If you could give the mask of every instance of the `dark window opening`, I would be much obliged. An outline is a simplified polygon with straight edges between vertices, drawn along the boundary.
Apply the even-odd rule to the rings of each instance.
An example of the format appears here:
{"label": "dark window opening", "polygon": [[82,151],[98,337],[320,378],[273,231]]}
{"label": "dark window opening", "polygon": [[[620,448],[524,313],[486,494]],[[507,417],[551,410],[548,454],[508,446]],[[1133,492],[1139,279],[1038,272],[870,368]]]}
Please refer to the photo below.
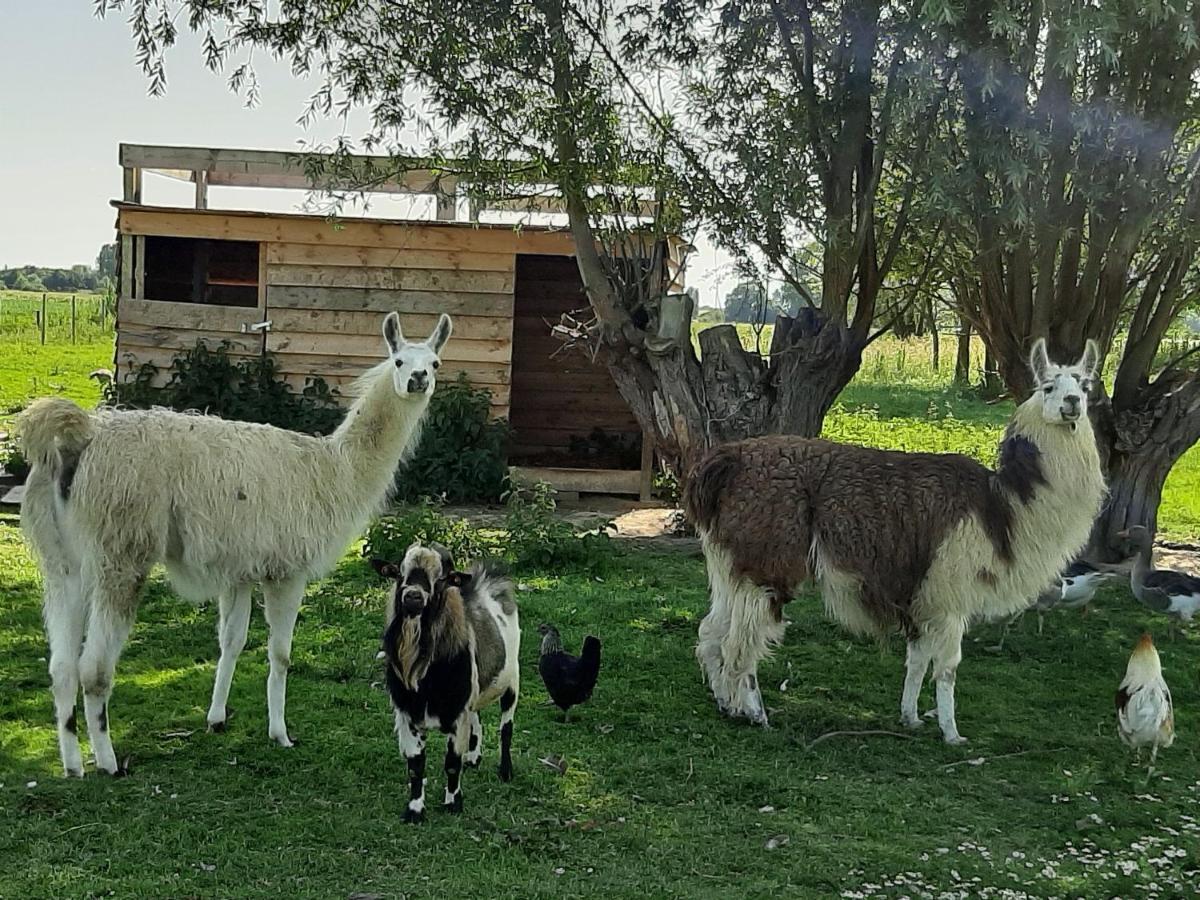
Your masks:
{"label": "dark window opening", "polygon": [[152,236],[145,237],[144,297],[151,300],[197,303],[223,306],[256,307],[258,303],[259,244],[255,242]]}

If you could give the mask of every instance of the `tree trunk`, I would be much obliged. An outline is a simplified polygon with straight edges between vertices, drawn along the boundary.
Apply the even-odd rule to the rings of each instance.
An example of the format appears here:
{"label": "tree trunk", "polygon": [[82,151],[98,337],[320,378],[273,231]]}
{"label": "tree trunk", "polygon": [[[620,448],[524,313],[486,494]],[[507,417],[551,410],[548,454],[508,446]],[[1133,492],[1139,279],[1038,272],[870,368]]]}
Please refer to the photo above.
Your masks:
{"label": "tree trunk", "polygon": [[957,346],[955,364],[954,382],[959,385],[965,386],[970,384],[971,328],[970,323],[960,317],[960,328],[957,339]]}
{"label": "tree trunk", "polygon": [[932,348],[932,366],[935,373],[940,372],[940,335],[935,321],[931,332]]}
{"label": "tree trunk", "polygon": [[1102,561],[1114,562],[1122,560],[1127,548],[1117,533],[1134,525],[1143,525],[1153,533],[1157,531],[1157,515],[1165,482],[1173,466],[1184,453],[1200,439],[1200,383],[1187,373],[1171,371],[1138,390],[1133,403],[1120,404],[1101,402],[1095,406],[1094,420],[1099,448],[1109,490],[1107,501],[1094,526],[1089,548],[1090,554]]}

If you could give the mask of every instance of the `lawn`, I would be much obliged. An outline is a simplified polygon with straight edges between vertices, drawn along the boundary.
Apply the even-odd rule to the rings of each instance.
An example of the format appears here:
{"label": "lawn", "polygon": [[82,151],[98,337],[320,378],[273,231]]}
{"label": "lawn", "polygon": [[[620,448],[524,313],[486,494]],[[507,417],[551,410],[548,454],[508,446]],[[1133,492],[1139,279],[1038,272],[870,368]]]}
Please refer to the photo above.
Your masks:
{"label": "lawn", "polygon": [[[691,651],[707,597],[700,560],[691,556],[620,553],[598,574],[523,573],[519,597],[527,635],[522,651],[524,690],[516,721],[516,781],[506,786],[495,776],[495,711],[486,715],[486,765],[465,776],[466,812],[458,819],[434,810],[420,829],[401,823],[407,788],[375,659],[384,595],[372,572],[350,553],[330,580],[311,587],[295,637],[288,723],[300,746],[281,751],[265,737],[265,629],[257,613],[230,697],[236,714],[223,736],[204,733],[204,715],[215,658],[214,612],[181,604],[157,578],[151,584],[120,668],[111,711],[118,754],[132,754],[133,776],[118,781],[90,774],[81,782],[59,779],[33,569],[11,522],[0,524],[0,684],[0,896],[291,896],[295,897],[586,896],[836,895],[855,896],[1023,896],[1181,896],[1196,877],[1200,808],[1196,673],[1200,644],[1196,637],[1162,645],[1181,735],[1150,783],[1115,737],[1111,701],[1128,649],[1147,619],[1121,589],[1105,594],[1092,614],[1053,616],[1039,639],[1030,620],[1013,631],[1002,653],[988,652],[997,629],[981,629],[968,645],[959,680],[959,722],[972,744],[948,749],[930,725],[914,737],[841,735],[807,746],[830,731],[895,729],[903,651],[851,640],[826,621],[811,596],[791,604],[788,641],[761,672],[774,727],[767,732],[719,718],[702,685]],[[555,621],[574,647],[586,632],[605,640],[601,685],[566,726],[548,708],[536,672],[536,622]],[[439,737],[430,752],[430,796],[440,793]],[[565,759],[565,775],[539,761]]]}
{"label": "lawn", "polygon": [[[959,679],[959,722],[971,745],[948,749],[931,725],[915,736],[822,735],[841,731],[896,730],[904,649],[851,639],[826,620],[812,595],[790,604],[788,640],[761,673],[774,728],[763,731],[718,717],[691,653],[707,596],[700,558],[619,549],[599,572],[521,572],[524,691],[515,722],[516,781],[502,785],[495,774],[495,710],[485,715],[485,765],[464,777],[466,811],[459,819],[434,810],[420,829],[401,824],[408,789],[375,656],[382,619],[383,588],[353,550],[328,580],[310,587],[294,642],[288,723],[300,746],[279,750],[266,740],[264,625],[257,611],[229,701],[236,712],[225,735],[207,735],[203,723],[216,657],[215,610],[182,604],[159,577],[152,579],[118,673],[111,718],[119,756],[132,755],[131,778],[60,779],[34,566],[23,549],[15,518],[0,519],[0,897],[179,896],[402,897],[485,896],[978,896],[1184,896],[1200,875],[1200,767],[1198,758],[1200,634],[1159,643],[1175,699],[1179,742],[1160,756],[1158,775],[1150,781],[1116,739],[1111,698],[1139,631],[1163,631],[1116,585],[1101,595],[1092,614],[1055,614],[1038,638],[1031,616],[994,652],[999,626],[980,627],[968,639]],[[829,416],[827,434],[881,446],[958,450],[989,459],[1008,410],[958,395],[914,353],[887,346]],[[554,621],[572,648],[589,632],[605,640],[601,687],[565,726],[549,708],[536,673],[536,625]],[[99,395],[86,373],[111,361],[111,344],[103,339],[0,370],[0,407],[10,409],[34,394],[56,391],[89,403]],[[1177,533],[1198,535],[1195,450],[1173,476],[1164,510]],[[429,797],[441,791],[440,737],[430,750]],[[564,759],[565,774],[541,762]]]}

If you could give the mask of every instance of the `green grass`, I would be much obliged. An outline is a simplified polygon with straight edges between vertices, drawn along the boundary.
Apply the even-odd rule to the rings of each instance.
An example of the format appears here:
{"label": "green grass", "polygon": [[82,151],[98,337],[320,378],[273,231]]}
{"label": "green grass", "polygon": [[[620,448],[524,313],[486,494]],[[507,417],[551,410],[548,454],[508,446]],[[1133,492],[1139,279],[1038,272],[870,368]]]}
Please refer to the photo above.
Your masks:
{"label": "green grass", "polygon": [[[237,712],[224,736],[204,733],[204,714],[213,675],[216,614],[175,601],[162,581],[153,579],[118,673],[111,715],[118,754],[133,756],[133,776],[117,781],[90,773],[82,782],[59,779],[34,572],[12,524],[0,524],[0,834],[0,897],[243,896],[344,897],[359,892],[386,897],[772,896],[936,896],[941,890],[1012,888],[1036,896],[1182,896],[1194,872],[1200,813],[1196,668],[1200,647],[1196,637],[1162,645],[1176,701],[1180,741],[1160,757],[1160,775],[1148,784],[1114,734],[1111,698],[1133,639],[1146,622],[1122,590],[1106,594],[1092,615],[1055,615],[1040,639],[1029,621],[1014,630],[1003,653],[987,652],[997,629],[981,629],[968,645],[959,680],[960,723],[972,744],[948,749],[929,726],[913,738],[837,736],[805,749],[819,735],[840,730],[895,729],[903,652],[849,639],[825,620],[814,597],[793,602],[787,642],[761,672],[774,727],[768,732],[720,719],[701,683],[691,650],[707,598],[701,561],[688,556],[620,555],[600,577],[525,573],[519,598],[527,636],[522,649],[523,693],[515,724],[516,781],[506,786],[495,776],[495,710],[485,713],[485,765],[465,775],[466,813],[455,819],[435,808],[419,829],[401,823],[407,788],[376,660],[383,592],[365,564],[349,555],[332,578],[310,588],[295,637],[288,723],[300,746],[282,751],[266,739],[264,626],[257,612],[229,701]],[[589,631],[605,641],[601,686],[566,726],[543,703],[532,626],[545,619],[559,624],[574,646]],[[429,797],[441,796],[440,737],[430,750]],[[567,760],[565,776],[538,761],[552,755]]]}

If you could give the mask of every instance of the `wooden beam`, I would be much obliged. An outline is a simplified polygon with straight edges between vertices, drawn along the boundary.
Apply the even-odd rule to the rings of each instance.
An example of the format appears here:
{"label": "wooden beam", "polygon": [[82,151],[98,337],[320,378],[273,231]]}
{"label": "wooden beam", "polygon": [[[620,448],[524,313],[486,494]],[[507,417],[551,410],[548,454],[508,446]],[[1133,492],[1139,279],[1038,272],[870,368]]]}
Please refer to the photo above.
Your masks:
{"label": "wooden beam", "polygon": [[208,173],[205,169],[194,172],[195,188],[195,208],[198,210],[204,210],[208,208]]}
{"label": "wooden beam", "polygon": [[547,483],[557,491],[569,492],[640,495],[640,472],[608,469],[581,469],[554,467],[534,467],[512,466],[510,472],[516,484],[529,486],[541,482]]}
{"label": "wooden beam", "polygon": [[140,235],[135,238],[134,256],[135,260],[133,294],[134,299],[141,300],[145,298],[145,251],[146,237]]}
{"label": "wooden beam", "polygon": [[492,271],[513,273],[515,266],[515,255],[510,253],[392,248],[379,248],[306,244],[271,243],[266,245],[267,260],[270,264],[435,269],[454,271]]}
{"label": "wooden beam", "polygon": [[268,284],[332,289],[353,288],[377,290],[442,291],[457,293],[512,294],[514,287],[514,273],[502,271],[491,272],[487,271],[468,272],[414,268],[323,266],[317,265],[278,265],[269,266],[267,276]]}
{"label": "wooden beam", "polygon": [[443,179],[438,186],[436,197],[436,219],[440,221],[455,221],[457,217],[457,179]]}
{"label": "wooden beam", "polygon": [[643,430],[642,439],[642,449],[640,475],[640,500],[645,501],[652,500],[654,468],[654,436],[652,432]]}
{"label": "wooden beam", "polygon": [[136,167],[124,167],[123,172],[123,200],[128,203],[141,204],[142,198],[141,182],[142,170]]}
{"label": "wooden beam", "polygon": [[120,240],[121,264],[119,301],[133,298],[134,241],[134,237],[129,235],[123,235]]}
{"label": "wooden beam", "polygon": [[158,207],[126,207],[119,210],[118,227],[121,233],[363,248],[386,248],[409,251],[416,250],[461,251],[513,254],[574,255],[574,243],[568,231],[528,226],[519,229],[508,225],[472,225],[465,223],[416,222],[409,220],[342,219],[335,223],[323,216],[274,213],[186,210]]}
{"label": "wooden beam", "polygon": [[393,311],[401,313],[428,314],[444,312],[456,318],[460,315],[485,318],[500,317],[507,322],[512,313],[513,299],[510,293],[460,293],[453,291],[421,291],[268,285],[268,308],[274,312],[280,309],[303,311],[374,312],[382,314]]}

